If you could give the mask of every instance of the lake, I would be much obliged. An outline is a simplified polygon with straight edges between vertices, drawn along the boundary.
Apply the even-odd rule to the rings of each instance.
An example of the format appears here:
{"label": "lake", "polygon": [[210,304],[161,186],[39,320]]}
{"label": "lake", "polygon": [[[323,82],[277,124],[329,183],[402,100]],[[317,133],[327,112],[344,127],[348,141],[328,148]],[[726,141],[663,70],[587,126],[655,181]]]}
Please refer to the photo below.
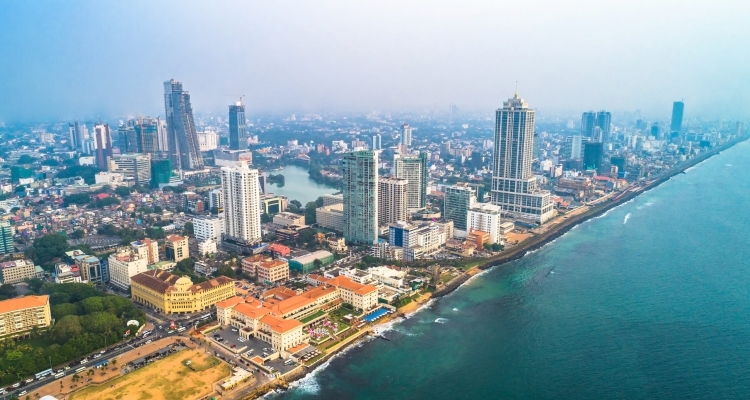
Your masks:
{"label": "lake", "polygon": [[316,182],[309,177],[307,169],[296,165],[285,166],[282,170],[263,172],[266,176],[270,173],[275,175],[282,174],[285,178],[285,186],[279,187],[274,184],[268,184],[266,190],[268,192],[288,197],[290,201],[297,200],[304,206],[307,202],[314,201],[319,197],[325,194],[331,194],[336,193],[338,189]]}

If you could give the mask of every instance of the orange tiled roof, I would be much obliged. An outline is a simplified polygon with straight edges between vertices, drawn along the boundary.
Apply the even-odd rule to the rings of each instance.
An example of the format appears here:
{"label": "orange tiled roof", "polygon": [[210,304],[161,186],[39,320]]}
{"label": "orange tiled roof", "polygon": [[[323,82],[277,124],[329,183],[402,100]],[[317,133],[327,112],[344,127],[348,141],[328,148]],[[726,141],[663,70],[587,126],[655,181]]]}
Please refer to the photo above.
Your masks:
{"label": "orange tiled roof", "polygon": [[261,318],[261,322],[267,325],[274,331],[280,333],[285,333],[303,325],[302,323],[296,320],[292,319],[285,320],[271,315],[267,315]]}
{"label": "orange tiled roof", "polygon": [[27,296],[0,301],[0,314],[16,311],[29,308],[40,307],[44,306],[49,303],[49,295],[42,295],[40,296]]}
{"label": "orange tiled roof", "polygon": [[219,308],[228,308],[236,306],[236,305],[244,302],[245,300],[239,296],[235,296],[228,299],[216,303],[216,307]]}
{"label": "orange tiled roof", "polygon": [[257,319],[262,317],[270,313],[272,311],[267,308],[260,306],[253,306],[247,303],[242,303],[235,306],[233,310],[253,319]]}
{"label": "orange tiled roof", "polygon": [[357,283],[353,281],[347,277],[339,276],[334,279],[330,280],[331,284],[341,287],[361,295],[367,294],[377,290],[376,286],[368,285],[364,285]]}
{"label": "orange tiled roof", "polygon": [[306,306],[310,304],[315,302],[314,300],[303,296],[295,296],[281,301],[271,307],[271,310],[278,315],[282,315],[293,311]]}

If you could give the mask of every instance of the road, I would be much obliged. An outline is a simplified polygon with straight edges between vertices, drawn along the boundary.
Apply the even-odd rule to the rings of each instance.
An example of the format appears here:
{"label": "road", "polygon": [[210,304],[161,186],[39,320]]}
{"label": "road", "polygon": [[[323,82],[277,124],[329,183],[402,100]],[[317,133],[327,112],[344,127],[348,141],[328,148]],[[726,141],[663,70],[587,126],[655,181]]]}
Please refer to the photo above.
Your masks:
{"label": "road", "polygon": [[[148,341],[168,337],[179,336],[188,331],[179,332],[176,330],[169,332],[163,329],[155,328],[151,334],[147,337],[143,337],[133,338],[126,342],[121,342],[105,349],[91,354],[85,357],[90,361],[65,370],[70,363],[52,368],[56,371],[63,368],[65,377],[75,374],[75,370],[84,367],[87,369],[104,360],[108,360],[118,356],[127,351],[132,350],[143,345]],[[52,374],[48,376],[39,379],[1,395],[0,400],[5,400],[14,395],[18,397],[29,395],[33,397],[34,392],[43,386],[60,378],[54,378]],[[186,320],[180,321],[181,325],[190,328],[200,319],[200,315]],[[98,358],[93,358],[95,354],[101,354]],[[78,374],[83,376],[84,371]],[[27,392],[22,395],[23,391]]]}

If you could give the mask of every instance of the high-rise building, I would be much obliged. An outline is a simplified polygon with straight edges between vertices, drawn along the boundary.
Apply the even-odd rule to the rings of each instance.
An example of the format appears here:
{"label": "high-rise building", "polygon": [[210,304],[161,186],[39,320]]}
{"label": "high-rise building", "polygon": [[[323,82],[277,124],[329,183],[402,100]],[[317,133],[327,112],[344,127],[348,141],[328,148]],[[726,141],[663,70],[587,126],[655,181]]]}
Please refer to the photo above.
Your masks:
{"label": "high-rise building", "polygon": [[169,153],[173,166],[177,169],[203,169],[203,159],[200,152],[189,93],[183,90],[182,83],[173,79],[164,83],[165,95],[165,107]]}
{"label": "high-rise building", "polygon": [[194,232],[196,239],[200,241],[213,240],[217,242],[221,242],[221,236],[224,231],[224,221],[223,217],[198,217],[193,219],[194,227]]}
{"label": "high-rise building", "polygon": [[684,102],[680,101],[675,101],[673,104],[671,123],[670,127],[670,131],[674,133],[681,133],[682,129],[683,116],[684,110]]}
{"label": "high-rise building", "polygon": [[490,244],[498,244],[502,242],[503,238],[503,232],[501,227],[502,221],[502,211],[501,207],[492,204],[484,203],[477,203],[469,209],[467,217],[467,224],[470,232],[477,231],[485,232],[489,234]]}
{"label": "high-rise building", "polygon": [[583,168],[586,170],[590,170],[601,171],[601,168],[603,160],[603,143],[593,142],[591,143],[587,143],[584,145],[584,149]]}
{"label": "high-rise building", "polygon": [[13,237],[13,228],[11,224],[6,221],[0,221],[0,254],[7,254],[15,252],[14,246]]}
{"label": "high-rise building", "polygon": [[594,141],[606,142],[610,140],[611,126],[611,113],[603,110],[602,111],[596,112],[592,111],[584,112],[582,116],[581,128],[581,132],[584,137],[592,139]]}
{"label": "high-rise building", "polygon": [[230,150],[238,150],[247,148],[246,122],[245,115],[245,106],[240,103],[242,102],[238,102],[234,105],[229,105],[229,128]]}
{"label": "high-rise building", "polygon": [[656,139],[660,139],[660,131],[659,124],[655,122],[655,123],[652,124],[651,129],[651,136],[652,136]]}
{"label": "high-rise building", "polygon": [[118,147],[122,153],[140,153],[142,152],[140,140],[140,133],[136,133],[134,126],[125,125],[121,125],[118,129]]}
{"label": "high-rise building", "polygon": [[165,239],[165,254],[166,258],[175,262],[178,262],[189,257],[189,253],[188,238],[179,235],[174,234],[168,235]]}
{"label": "high-rise building", "polygon": [[256,242],[262,239],[260,214],[261,210],[260,199],[260,193],[258,177],[259,173],[257,169],[251,169],[246,162],[240,162],[234,167],[222,167],[221,171],[224,217],[224,233],[229,237],[247,242]]}
{"label": "high-rise building", "polygon": [[343,188],[343,202],[344,206],[343,227],[344,238],[350,242],[372,244],[377,243],[378,221],[378,166],[377,153],[373,151],[362,151],[344,154],[342,162]]}
{"label": "high-rise building", "polygon": [[83,136],[82,125],[79,125],[79,122],[76,122],[69,124],[69,146],[71,150],[80,150],[84,139]]}
{"label": "high-rise building", "polygon": [[371,149],[374,150],[381,150],[382,148],[382,138],[380,134],[377,134],[372,136],[372,144]]}
{"label": "high-rise building", "polygon": [[500,206],[507,215],[517,218],[543,223],[552,217],[554,212],[549,192],[540,190],[537,185],[537,181],[531,169],[535,118],[535,111],[529,108],[527,103],[515,93],[514,97],[504,102],[503,108],[496,110],[495,143],[493,166],[492,190],[491,197],[493,203]]}
{"label": "high-rise building", "polygon": [[121,173],[127,178],[135,179],[135,184],[146,186],[150,183],[152,175],[151,170],[151,154],[122,154],[116,156],[110,157],[108,163],[108,171],[111,172]]}
{"label": "high-rise building", "polygon": [[[135,119],[131,119],[127,122],[127,126],[131,128],[133,135],[132,141],[127,142],[128,146],[123,148],[122,135],[120,141],[120,147],[123,152],[151,154],[154,155],[166,154],[166,136],[163,121],[157,118],[155,119],[148,117],[143,117]],[[160,136],[165,136],[161,140]],[[160,144],[160,140],[164,142]]]}
{"label": "high-rise building", "polygon": [[395,222],[408,220],[407,193],[408,181],[405,179],[391,178],[379,178],[378,183],[378,223],[380,227]]}
{"label": "high-rise building", "polygon": [[111,138],[108,124],[96,124],[94,127],[94,140],[96,151],[96,166],[101,170],[106,170],[108,165],[107,158],[113,156]]}
{"label": "high-rise building", "polygon": [[583,144],[592,140],[589,138],[578,135],[566,137],[563,147],[562,155],[570,159],[583,159]]}
{"label": "high-rise building", "polygon": [[453,186],[449,186],[444,189],[444,198],[443,215],[444,219],[453,221],[454,231],[455,236],[460,237],[465,237],[468,229],[467,220],[467,213],[471,206],[477,201],[475,188],[474,188],[463,182]]}
{"label": "high-rise building", "polygon": [[409,182],[407,188],[408,194],[408,200],[407,205],[410,211],[426,207],[426,197],[428,170],[427,169],[427,156],[424,152],[417,156],[405,156],[397,155],[394,160],[394,174],[396,178],[405,179]]}
{"label": "high-rise building", "polygon": [[400,143],[406,146],[411,146],[412,142],[412,128],[406,123],[402,125],[400,135],[401,133],[401,139]]}
{"label": "high-rise building", "polygon": [[212,190],[209,194],[209,208],[213,209],[214,207],[219,210],[223,209],[223,194],[222,189],[217,188]]}
{"label": "high-rise building", "polygon": [[151,159],[151,186],[155,188],[161,185],[167,185],[171,182],[172,172],[171,164],[171,160],[167,159]]}

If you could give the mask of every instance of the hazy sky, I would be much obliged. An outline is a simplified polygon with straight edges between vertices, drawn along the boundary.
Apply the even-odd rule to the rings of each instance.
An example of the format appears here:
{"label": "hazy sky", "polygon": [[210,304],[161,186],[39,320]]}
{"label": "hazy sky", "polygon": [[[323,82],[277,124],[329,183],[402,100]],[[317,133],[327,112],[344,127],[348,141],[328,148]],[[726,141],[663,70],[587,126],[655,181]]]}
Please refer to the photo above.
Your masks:
{"label": "hazy sky", "polygon": [[174,78],[182,81],[191,94],[195,112],[223,111],[243,93],[250,113],[324,111],[354,111],[446,108],[451,102],[466,110],[493,110],[512,94],[517,80],[520,94],[541,112],[577,112],[589,109],[642,110],[644,114],[668,119],[672,101],[685,97],[687,116],[747,117],[750,99],[750,1],[733,0],[519,1],[272,1],[84,1],[0,1],[0,121],[89,118],[98,115],[163,115],[162,81]]}

